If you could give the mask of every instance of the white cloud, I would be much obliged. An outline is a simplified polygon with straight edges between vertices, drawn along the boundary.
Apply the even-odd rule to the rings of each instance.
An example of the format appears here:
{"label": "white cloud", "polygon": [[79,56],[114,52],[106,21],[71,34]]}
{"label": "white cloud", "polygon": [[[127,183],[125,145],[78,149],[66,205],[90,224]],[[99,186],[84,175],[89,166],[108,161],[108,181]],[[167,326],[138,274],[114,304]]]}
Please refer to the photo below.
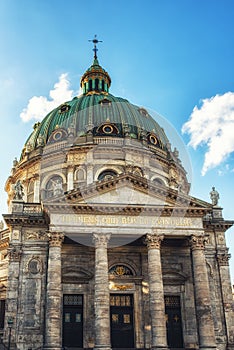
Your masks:
{"label": "white cloud", "polygon": [[70,83],[67,77],[67,73],[60,74],[59,80],[54,86],[54,87],[49,93],[50,99],[44,96],[33,96],[29,101],[27,107],[23,109],[23,110],[20,114],[21,119],[25,122],[27,122],[33,119],[37,121],[41,120],[52,110],[57,107],[62,103],[71,100],[74,95],[74,91],[69,89],[70,87]]}
{"label": "white cloud", "polygon": [[182,126],[182,132],[190,134],[190,140],[189,145],[195,149],[199,146],[206,145],[208,148],[205,154],[204,162],[202,170],[202,175],[205,175],[207,171],[219,165],[234,151],[234,92],[228,92],[222,95],[217,95],[207,99],[203,99],[200,108],[195,106],[189,120]]}

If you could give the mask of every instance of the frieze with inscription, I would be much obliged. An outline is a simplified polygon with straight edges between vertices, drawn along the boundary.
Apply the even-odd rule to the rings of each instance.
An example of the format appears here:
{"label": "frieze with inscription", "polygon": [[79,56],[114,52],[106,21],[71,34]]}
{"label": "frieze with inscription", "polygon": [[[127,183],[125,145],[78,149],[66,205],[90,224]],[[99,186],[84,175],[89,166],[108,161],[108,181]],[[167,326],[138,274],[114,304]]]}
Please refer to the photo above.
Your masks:
{"label": "frieze with inscription", "polygon": [[109,215],[92,215],[92,216],[84,214],[83,215],[71,214],[51,214],[51,223],[56,225],[67,226],[71,225],[88,226],[107,226],[111,227],[120,226],[128,226],[147,227],[180,228],[202,228],[202,221],[198,218],[191,218],[187,217],[181,218],[169,217],[137,216],[131,216]]}

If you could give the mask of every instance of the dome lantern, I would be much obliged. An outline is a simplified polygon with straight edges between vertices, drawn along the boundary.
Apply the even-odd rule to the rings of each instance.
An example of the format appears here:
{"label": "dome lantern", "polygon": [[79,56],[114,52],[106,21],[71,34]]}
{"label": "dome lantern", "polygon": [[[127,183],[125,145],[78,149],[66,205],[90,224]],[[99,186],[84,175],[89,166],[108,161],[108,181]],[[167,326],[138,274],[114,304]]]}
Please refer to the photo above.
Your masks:
{"label": "dome lantern", "polygon": [[98,48],[97,50],[96,44],[99,42],[103,42],[97,39],[95,34],[94,39],[88,41],[92,41],[94,45],[94,59],[93,63],[89,69],[84,73],[81,79],[80,85],[84,94],[104,93],[108,93],[109,92],[109,88],[111,84],[111,79],[108,73],[100,66],[98,61],[97,54]]}

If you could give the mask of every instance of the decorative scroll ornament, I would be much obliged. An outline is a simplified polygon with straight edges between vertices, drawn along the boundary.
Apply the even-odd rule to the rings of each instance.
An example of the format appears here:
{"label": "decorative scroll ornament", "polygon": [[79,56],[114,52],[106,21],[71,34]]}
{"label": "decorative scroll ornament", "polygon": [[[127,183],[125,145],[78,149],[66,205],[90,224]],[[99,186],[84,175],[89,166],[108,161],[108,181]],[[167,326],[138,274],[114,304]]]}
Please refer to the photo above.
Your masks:
{"label": "decorative scroll ornament", "polygon": [[106,248],[111,236],[111,234],[95,234],[94,232],[93,237],[93,241],[95,245],[95,247],[102,247]]}
{"label": "decorative scroll ornament", "polygon": [[42,273],[42,262],[39,256],[32,256],[26,263],[26,272],[28,272],[34,275],[40,273]]}
{"label": "decorative scroll ornament", "polygon": [[109,274],[120,277],[123,276],[128,276],[133,275],[133,274],[129,267],[128,267],[124,265],[116,265],[112,267],[111,267],[109,271]]}
{"label": "decorative scroll ornament", "polygon": [[229,254],[226,252],[222,253],[218,253],[217,255],[217,259],[220,266],[229,266],[229,259],[231,258],[231,254]]}
{"label": "decorative scroll ornament", "polygon": [[205,246],[205,242],[206,243],[208,242],[208,238],[204,236],[193,236],[195,235],[191,236],[190,241],[189,241],[191,249],[194,250],[200,249],[204,250]]}
{"label": "decorative scroll ornament", "polygon": [[145,242],[147,245],[148,249],[160,249],[162,240],[164,239],[164,235],[148,234],[146,236]]}
{"label": "decorative scroll ornament", "polygon": [[64,234],[59,232],[48,232],[47,235],[49,239],[49,243],[50,247],[61,247],[62,244],[64,239]]}

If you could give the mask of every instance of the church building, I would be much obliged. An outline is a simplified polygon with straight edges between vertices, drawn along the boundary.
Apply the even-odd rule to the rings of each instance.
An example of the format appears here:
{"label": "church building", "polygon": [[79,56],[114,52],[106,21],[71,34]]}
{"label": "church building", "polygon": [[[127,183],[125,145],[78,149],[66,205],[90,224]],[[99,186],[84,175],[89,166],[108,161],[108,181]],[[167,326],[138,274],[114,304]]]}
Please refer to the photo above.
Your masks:
{"label": "church building", "polygon": [[177,150],[173,150],[165,131],[147,110],[109,92],[111,81],[109,74],[99,64],[96,45],[98,40],[94,39],[94,61],[81,78],[82,94],[60,105],[34,125],[33,131],[26,141],[19,160],[15,159],[5,187],[8,197],[9,212],[3,215],[5,224],[0,233],[0,322],[2,341],[8,349],[29,350],[93,349],[98,350],[128,349],[155,350],[178,349],[199,350],[234,350],[234,310],[229,268],[229,255],[224,233],[234,223],[224,219],[218,202],[219,196],[214,187],[211,192],[211,204],[189,195],[190,184]]}

